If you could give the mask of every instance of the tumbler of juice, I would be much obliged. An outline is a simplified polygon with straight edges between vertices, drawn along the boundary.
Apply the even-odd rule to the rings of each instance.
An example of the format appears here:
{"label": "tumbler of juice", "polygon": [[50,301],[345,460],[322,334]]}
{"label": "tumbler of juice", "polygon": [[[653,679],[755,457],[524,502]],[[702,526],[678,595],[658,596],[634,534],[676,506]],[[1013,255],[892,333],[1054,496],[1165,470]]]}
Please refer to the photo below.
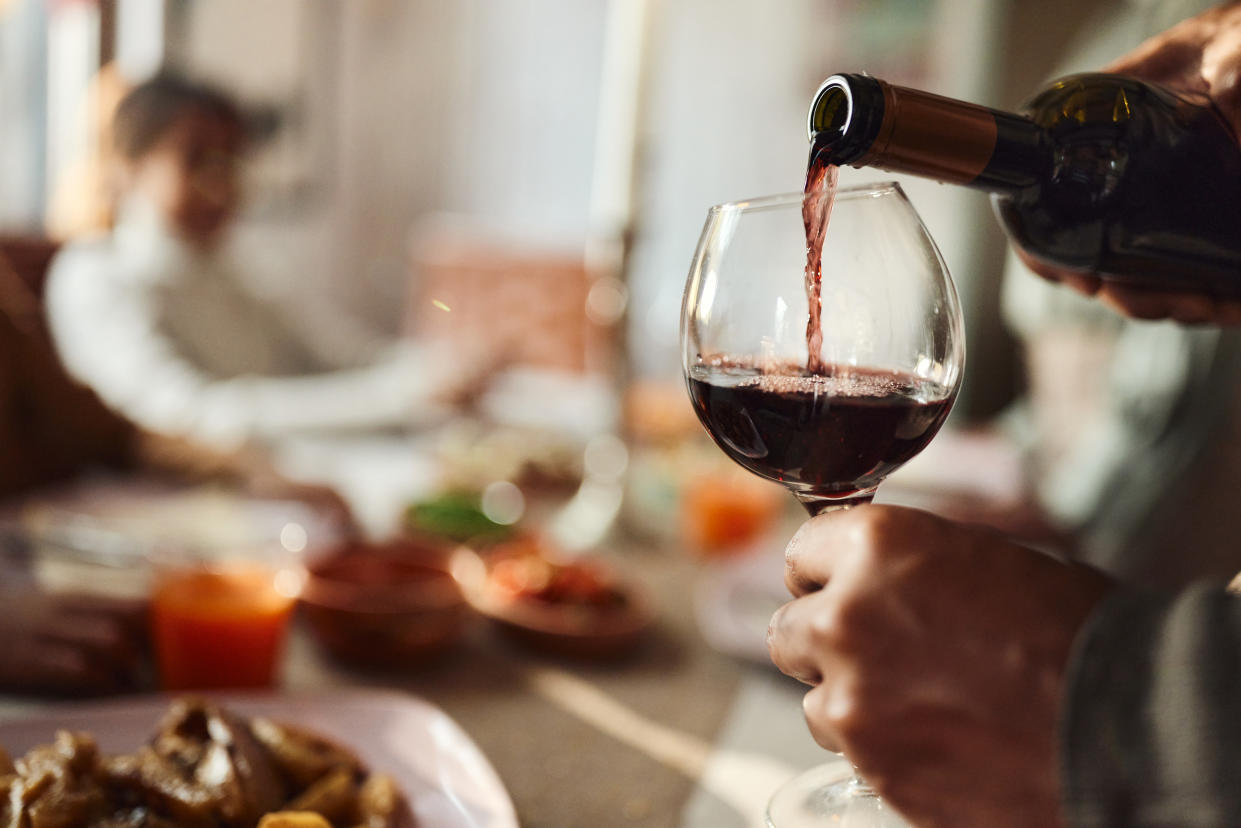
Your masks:
{"label": "tumbler of juice", "polygon": [[162,686],[167,690],[270,687],[275,683],[291,614],[303,579],[298,569],[265,561],[229,560],[180,564],[163,568],[157,573],[151,605],[152,634]]}
{"label": "tumbler of juice", "polygon": [[772,528],[780,519],[786,502],[785,495],[779,486],[745,473],[714,470],[685,481],[680,505],[682,537],[690,551],[707,558],[722,558],[747,552],[750,544]]}

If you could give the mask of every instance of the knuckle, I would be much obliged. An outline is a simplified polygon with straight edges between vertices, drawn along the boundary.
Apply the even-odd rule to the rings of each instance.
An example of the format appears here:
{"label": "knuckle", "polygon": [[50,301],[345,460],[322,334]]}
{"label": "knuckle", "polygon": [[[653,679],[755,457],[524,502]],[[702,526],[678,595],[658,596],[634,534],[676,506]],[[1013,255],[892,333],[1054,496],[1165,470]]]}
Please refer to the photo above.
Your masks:
{"label": "knuckle", "polygon": [[835,690],[836,696],[833,700],[828,715],[828,721],[837,740],[843,745],[857,749],[872,745],[879,734],[884,722],[877,720],[865,694],[858,682],[846,682],[844,686]]}
{"label": "knuckle", "polygon": [[766,644],[771,657],[775,660],[779,651],[787,614],[786,610],[788,605],[786,604],[777,609],[770,618],[766,634]]}
{"label": "knuckle", "polygon": [[794,534],[786,546],[784,555],[786,568],[786,572],[795,575],[799,565],[806,551],[815,546],[810,541],[811,536],[818,531],[818,525],[812,520],[802,524]]}
{"label": "knuckle", "polygon": [[863,530],[865,537],[873,539],[878,539],[890,534],[899,519],[901,511],[893,508],[880,506],[868,509],[862,516]]}
{"label": "knuckle", "polygon": [[848,631],[845,627],[846,620],[843,616],[840,602],[835,600],[828,602],[824,602],[814,613],[809,620],[808,624],[810,637],[816,646],[835,649],[848,637]]}
{"label": "knuckle", "polygon": [[836,677],[830,684],[814,694],[813,706],[806,709],[808,722],[812,717],[818,726],[832,735],[837,742],[846,744],[854,740],[864,728],[866,720],[865,697],[855,676],[847,672]]}
{"label": "knuckle", "polygon": [[[825,655],[829,654],[855,656],[867,648],[872,629],[880,626],[875,622],[873,605],[866,595],[844,587],[839,587],[820,594],[821,600],[816,601],[812,611],[804,613],[800,621],[802,634],[811,648]],[[780,635],[780,626],[785,620],[773,617],[769,632],[774,628],[776,637]]]}
{"label": "knuckle", "polygon": [[841,652],[853,654],[865,649],[867,634],[872,628],[872,604],[862,596],[851,594],[836,602],[834,610],[834,627],[836,638],[836,649]]}
{"label": "knuckle", "polygon": [[885,509],[871,511],[856,529],[854,551],[861,563],[872,564],[882,560],[892,551],[894,538],[898,527],[894,514]]}
{"label": "knuckle", "polygon": [[805,694],[803,698],[803,714],[808,728],[816,743],[824,749],[835,752],[841,752],[841,742],[834,722],[828,714],[831,705],[827,702],[827,694],[824,688],[820,687]]}

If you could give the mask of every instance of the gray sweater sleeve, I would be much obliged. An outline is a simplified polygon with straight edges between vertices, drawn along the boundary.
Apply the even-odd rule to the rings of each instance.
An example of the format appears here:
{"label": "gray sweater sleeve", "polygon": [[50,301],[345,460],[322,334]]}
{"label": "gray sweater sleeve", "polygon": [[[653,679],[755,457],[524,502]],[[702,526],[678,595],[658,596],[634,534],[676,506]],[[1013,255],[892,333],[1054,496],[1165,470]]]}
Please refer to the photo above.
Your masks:
{"label": "gray sweater sleeve", "polygon": [[1071,828],[1136,827],[1199,828],[1241,825],[1241,599],[1214,585],[1199,585],[1174,595],[1122,592],[1109,597],[1096,611],[1079,637],[1068,676],[1061,742],[1066,821]]}

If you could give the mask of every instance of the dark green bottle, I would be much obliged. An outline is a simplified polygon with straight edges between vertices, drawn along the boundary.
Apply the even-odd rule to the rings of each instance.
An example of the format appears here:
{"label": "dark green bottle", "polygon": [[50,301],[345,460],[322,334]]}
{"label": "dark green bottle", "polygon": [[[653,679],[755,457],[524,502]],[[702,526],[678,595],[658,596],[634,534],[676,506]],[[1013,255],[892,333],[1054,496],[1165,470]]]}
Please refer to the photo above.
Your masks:
{"label": "dark green bottle", "polygon": [[1018,115],[892,85],[863,74],[830,76],[815,96],[808,116],[813,162],[872,167],[917,175],[991,191],[996,210],[1010,236],[1036,258],[1066,269],[1095,272],[1122,283],[1168,290],[1197,290],[1224,297],[1241,297],[1241,149],[1230,126],[1205,97],[1196,98],[1123,76],[1084,73],[1059,80],[1032,98]]}

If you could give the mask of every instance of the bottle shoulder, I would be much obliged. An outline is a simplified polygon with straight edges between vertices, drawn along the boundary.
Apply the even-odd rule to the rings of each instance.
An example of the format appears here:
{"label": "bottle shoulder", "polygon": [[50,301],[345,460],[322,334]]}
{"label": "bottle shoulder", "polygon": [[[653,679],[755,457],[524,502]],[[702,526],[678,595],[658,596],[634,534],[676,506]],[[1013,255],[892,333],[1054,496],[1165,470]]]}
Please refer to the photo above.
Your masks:
{"label": "bottle shoulder", "polygon": [[1022,107],[1023,113],[1037,124],[1053,133],[1070,134],[1084,130],[1123,133],[1155,123],[1163,123],[1202,128],[1201,123],[1204,119],[1213,121],[1212,128],[1228,129],[1205,94],[1172,89],[1131,77],[1106,73],[1080,73],[1057,79],[1028,100]]}

